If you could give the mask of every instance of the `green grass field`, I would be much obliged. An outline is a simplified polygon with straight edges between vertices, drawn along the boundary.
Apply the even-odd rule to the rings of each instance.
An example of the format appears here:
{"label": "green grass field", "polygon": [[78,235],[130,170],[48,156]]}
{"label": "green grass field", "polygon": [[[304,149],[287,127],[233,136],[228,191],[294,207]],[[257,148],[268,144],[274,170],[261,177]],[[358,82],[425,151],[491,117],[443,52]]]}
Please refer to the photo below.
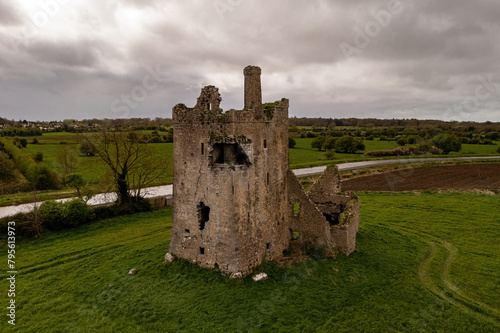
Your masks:
{"label": "green grass field", "polygon": [[[325,155],[326,152],[311,148],[312,138],[294,138],[297,144],[294,149],[290,149],[290,165],[292,169],[296,168],[300,168],[330,164],[337,164],[341,163],[374,159],[363,154],[367,152],[377,150],[386,150],[398,147],[398,144],[394,141],[364,140],[365,150],[356,154],[347,154],[335,153],[334,159],[328,160]],[[449,157],[472,156],[481,156],[500,155],[497,151],[499,145],[477,145],[463,144],[461,152],[453,152],[448,155]],[[433,156],[424,156],[427,157],[444,157],[439,155]],[[395,157],[387,157],[390,158],[397,158]]]}
{"label": "green grass field", "polygon": [[[36,139],[41,143],[39,145],[29,144],[26,148],[27,152],[34,155],[38,152],[43,153],[45,162],[51,166],[55,170],[59,170],[59,166],[57,161],[57,157],[60,151],[67,144],[73,148],[77,151],[78,143],[76,134],[63,132],[55,132],[53,133],[46,133]],[[104,180],[108,171],[109,167],[105,165],[99,157],[95,156],[86,156],[80,155],[78,158],[79,162],[75,172],[81,173],[85,180],[91,184],[98,184]],[[160,143],[152,145],[159,155],[172,157],[173,143]],[[153,185],[167,184],[172,182],[173,166],[174,165],[170,164],[167,173],[156,181]],[[149,134],[153,131],[140,131]],[[67,143],[62,145],[61,142]],[[30,142],[33,140],[30,137]]]}
{"label": "green grass field", "polygon": [[[231,281],[218,273],[180,262],[167,266],[162,266],[163,256],[168,250],[172,222],[170,209],[105,220],[71,230],[43,234],[43,238],[18,243],[16,258],[18,269],[16,297],[16,329],[20,332],[331,332],[498,332],[500,325],[499,271],[500,197],[474,194],[392,194],[360,193],[362,212],[356,252],[349,257],[341,256],[334,260],[308,260],[289,269],[279,269],[270,264],[263,266],[271,279],[257,284],[250,279]],[[1,276],[1,290],[8,290],[4,266]],[[133,276],[126,274],[132,267],[140,272]],[[6,293],[2,292],[3,307],[7,304]],[[3,245],[2,254],[6,259],[6,249]],[[2,328],[7,325],[5,317]]]}
{"label": "green grass field", "polygon": [[369,151],[391,149],[398,146],[396,142],[383,141],[373,140],[374,141],[365,140],[364,142],[366,149],[365,151],[355,154],[346,154],[336,153],[334,158],[330,160],[327,159],[324,151],[319,151],[311,147],[311,142],[315,139],[311,138],[295,138],[296,144],[295,148],[291,149],[289,155],[291,169],[330,164],[336,164],[340,163],[365,160],[369,159],[371,158],[362,154]]}
{"label": "green grass field", "polygon": [[[312,138],[296,138],[297,146],[289,151],[290,167],[293,169],[324,165],[330,165],[348,162],[370,160],[364,153],[369,151],[391,149],[397,147],[397,143],[393,141],[364,140],[366,150],[356,154],[344,154],[336,153],[333,159],[327,159],[324,151],[319,151],[311,147]],[[58,172],[59,168],[57,157],[61,149],[68,145],[76,149],[78,145],[76,135],[72,133],[60,132],[46,133],[36,139],[41,143],[37,145],[30,144],[25,148],[27,152],[34,155],[38,152],[43,153],[45,162]],[[88,183],[92,193],[98,193],[111,191],[108,168],[97,156],[89,157],[81,155],[79,159],[79,164],[74,172],[80,173]],[[167,156],[169,161],[168,171],[151,185],[162,185],[172,183],[173,171],[173,163],[172,159],[173,149],[173,143],[160,143],[152,145],[161,156]],[[496,151],[498,146],[464,145],[462,151],[457,153],[450,153],[449,157],[466,156],[499,155]],[[32,202],[34,195],[27,193],[19,193],[0,196],[0,206]],[[58,191],[48,191],[39,194],[42,200],[68,197],[75,195],[71,188]],[[153,131],[140,131],[149,134]],[[33,138],[29,138],[30,143]]]}

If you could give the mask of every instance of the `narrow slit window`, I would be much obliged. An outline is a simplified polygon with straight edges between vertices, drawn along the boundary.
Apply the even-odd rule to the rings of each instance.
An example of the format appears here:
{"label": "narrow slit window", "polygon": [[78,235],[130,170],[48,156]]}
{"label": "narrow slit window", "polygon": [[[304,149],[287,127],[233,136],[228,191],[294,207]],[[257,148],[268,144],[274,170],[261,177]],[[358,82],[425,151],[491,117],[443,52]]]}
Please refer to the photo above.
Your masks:
{"label": "narrow slit window", "polygon": [[207,222],[209,221],[210,216],[210,207],[206,206],[203,202],[199,202],[201,203],[196,207],[198,208],[199,230],[204,230]]}
{"label": "narrow slit window", "polygon": [[201,144],[201,155],[204,155],[205,147],[203,141]]}
{"label": "narrow slit window", "polygon": [[202,247],[200,247],[199,250],[200,250],[200,254],[203,255],[205,254],[205,249]]}
{"label": "narrow slit window", "polygon": [[270,182],[270,177],[268,172],[267,174],[267,179],[266,180],[268,186]]}
{"label": "narrow slit window", "polygon": [[265,138],[263,141],[263,145],[266,150],[267,148],[267,141]]}

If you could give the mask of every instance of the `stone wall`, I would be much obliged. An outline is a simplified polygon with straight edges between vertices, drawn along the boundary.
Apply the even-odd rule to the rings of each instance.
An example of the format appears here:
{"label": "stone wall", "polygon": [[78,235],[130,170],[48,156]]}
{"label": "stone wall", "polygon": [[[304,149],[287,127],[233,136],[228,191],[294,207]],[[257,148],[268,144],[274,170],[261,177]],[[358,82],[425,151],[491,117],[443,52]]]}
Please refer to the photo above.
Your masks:
{"label": "stone wall", "polygon": [[[340,181],[335,170],[328,169],[310,194],[306,194],[293,173],[289,170],[288,151],[288,115],[289,101],[283,98],[271,112],[263,113],[260,77],[261,71],[259,67],[250,66],[244,69],[245,80],[244,109],[224,111],[220,108],[221,98],[218,88],[211,86],[203,88],[195,106],[191,109],[180,103],[173,108],[174,144],[173,222],[170,251],[173,255],[184,258],[208,268],[217,268],[224,273],[242,275],[248,274],[265,259],[279,260],[291,245],[324,247],[327,254],[334,257],[340,247],[341,251],[353,249],[354,227],[332,231],[332,227],[325,216],[340,216],[350,199],[340,194]],[[294,239],[294,233],[299,233],[298,239]]]}

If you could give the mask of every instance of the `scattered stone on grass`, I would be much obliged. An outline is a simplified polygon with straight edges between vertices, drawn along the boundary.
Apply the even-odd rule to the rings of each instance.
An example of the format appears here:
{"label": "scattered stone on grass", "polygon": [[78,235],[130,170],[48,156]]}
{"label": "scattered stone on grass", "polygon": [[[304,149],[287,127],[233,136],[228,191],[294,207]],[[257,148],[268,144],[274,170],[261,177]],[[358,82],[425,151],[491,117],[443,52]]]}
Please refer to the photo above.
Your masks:
{"label": "scattered stone on grass", "polygon": [[268,279],[268,275],[265,273],[260,273],[256,275],[253,278],[254,281],[259,282],[257,281],[262,281]]}

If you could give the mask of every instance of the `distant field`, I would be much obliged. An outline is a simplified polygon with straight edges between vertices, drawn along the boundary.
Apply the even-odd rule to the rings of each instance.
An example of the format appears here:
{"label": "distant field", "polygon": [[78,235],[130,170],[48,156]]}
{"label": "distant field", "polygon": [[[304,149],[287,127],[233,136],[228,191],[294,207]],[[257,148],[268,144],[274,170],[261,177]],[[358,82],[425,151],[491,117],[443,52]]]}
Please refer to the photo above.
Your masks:
{"label": "distant field", "polygon": [[[40,152],[44,154],[44,161],[50,165],[54,170],[58,170],[59,166],[57,160],[57,155],[66,145],[72,147],[77,151],[78,146],[77,135],[72,133],[60,132],[46,133],[36,139],[41,143],[37,145],[30,144],[25,148],[29,153],[34,154]],[[81,173],[85,180],[92,184],[96,184],[104,180],[109,168],[96,156],[87,156],[79,155],[79,164],[75,172]],[[152,145],[158,153],[171,159],[173,150],[173,143],[158,143]],[[159,185],[173,182],[172,181],[173,167],[171,162],[167,173],[153,184]],[[140,131],[149,134],[153,131]],[[31,143],[32,138],[28,139]]]}
{"label": "distant field", "polygon": [[[372,159],[362,154],[368,151],[390,149],[397,147],[397,143],[393,141],[364,140],[366,150],[356,154],[344,154],[336,153],[332,159],[327,159],[324,151],[319,151],[311,147],[312,138],[296,138],[297,145],[289,152],[290,166],[293,169],[330,164],[335,164]],[[76,134],[61,132],[54,133],[46,133],[36,138],[41,144],[31,144],[32,138],[28,138],[29,144],[25,149],[29,154],[43,153],[45,162],[59,173],[59,166],[56,158],[62,148],[68,146],[72,147],[76,150],[78,146]],[[97,157],[90,157],[79,155],[79,165],[74,172],[80,173],[89,184],[94,193],[110,191],[112,183],[109,179],[108,167]],[[166,156],[169,162],[167,172],[160,178],[151,185],[160,185],[172,183],[173,171],[173,143],[158,143],[152,145],[162,156]],[[449,153],[452,157],[461,156],[500,155],[496,150],[498,146],[464,145],[462,151],[458,153]],[[24,193],[0,196],[0,206],[8,205],[14,203],[24,203],[33,201],[33,195]],[[40,200],[52,198],[68,197],[74,195],[70,188],[58,192],[52,191],[40,193]],[[153,131],[140,131],[148,134]]]}
{"label": "distant field", "polygon": [[[183,262],[162,266],[163,256],[168,250],[171,233],[171,209],[167,209],[107,220],[60,232],[46,233],[41,239],[19,242],[17,249],[16,260],[19,272],[17,283],[17,331],[29,332],[302,332],[498,332],[500,325],[499,269],[500,197],[469,194],[390,194],[360,193],[362,212],[356,252],[349,257],[341,256],[335,260],[307,261],[290,269],[280,269],[268,264],[263,268],[270,276],[269,280],[257,284],[248,278],[243,281],[231,281],[214,271],[205,270]],[[0,275],[3,290],[8,290],[4,270]],[[133,267],[140,272],[133,277],[126,273]],[[6,293],[2,293],[2,304],[6,304]],[[2,252],[6,258],[6,246],[1,246]]]}
{"label": "distant field", "polygon": [[[297,143],[294,149],[290,149],[290,164],[291,168],[301,168],[305,167],[329,164],[333,164],[356,161],[363,160],[368,160],[371,158],[363,155],[363,154],[370,151],[379,150],[386,150],[398,147],[398,144],[394,141],[364,140],[363,142],[366,148],[365,150],[356,154],[344,154],[336,153],[332,160],[327,159],[324,151],[319,151],[311,147],[312,138],[294,138]],[[446,156],[454,157],[465,156],[479,156],[500,155],[496,150],[498,149],[498,145],[477,145],[463,144],[461,152],[453,152]],[[500,144],[500,142],[495,143]],[[435,156],[439,157],[443,156]]]}

